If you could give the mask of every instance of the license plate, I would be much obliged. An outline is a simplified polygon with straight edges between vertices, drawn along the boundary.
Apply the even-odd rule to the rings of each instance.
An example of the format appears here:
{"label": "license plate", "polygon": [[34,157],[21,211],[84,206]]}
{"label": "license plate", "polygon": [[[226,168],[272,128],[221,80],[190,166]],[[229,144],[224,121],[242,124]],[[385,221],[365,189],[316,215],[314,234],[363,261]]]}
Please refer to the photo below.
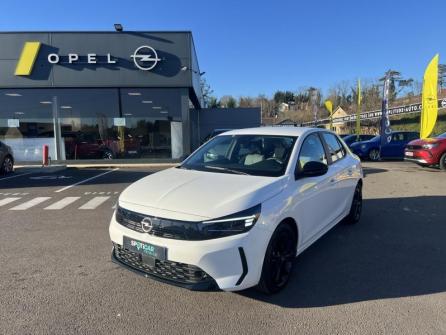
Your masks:
{"label": "license plate", "polygon": [[143,261],[146,261],[146,257],[148,262],[151,259],[149,258],[162,260],[166,260],[167,256],[167,248],[161,247],[137,240],[124,236],[123,239],[123,244],[124,248],[128,250],[139,254],[143,257]]}
{"label": "license plate", "polygon": [[409,151],[406,151],[405,154],[406,156],[413,157],[414,155],[414,153]]}

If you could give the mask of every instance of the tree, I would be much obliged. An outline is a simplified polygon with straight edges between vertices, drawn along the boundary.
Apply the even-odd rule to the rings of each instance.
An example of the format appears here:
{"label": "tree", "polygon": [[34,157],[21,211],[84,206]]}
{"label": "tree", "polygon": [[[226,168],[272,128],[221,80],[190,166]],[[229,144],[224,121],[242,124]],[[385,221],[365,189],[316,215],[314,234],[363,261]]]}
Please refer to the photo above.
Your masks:
{"label": "tree", "polygon": [[224,95],[220,100],[220,106],[223,108],[234,108],[237,106],[237,102],[235,98],[230,95]]}
{"label": "tree", "polygon": [[220,106],[219,102],[217,98],[213,96],[212,95],[209,99],[207,107],[210,108],[219,108]]}
{"label": "tree", "polygon": [[204,106],[207,108],[212,97],[213,99],[214,97],[212,95],[214,91],[212,90],[210,86],[207,82],[205,78],[201,77],[200,80],[200,84],[203,98]]}

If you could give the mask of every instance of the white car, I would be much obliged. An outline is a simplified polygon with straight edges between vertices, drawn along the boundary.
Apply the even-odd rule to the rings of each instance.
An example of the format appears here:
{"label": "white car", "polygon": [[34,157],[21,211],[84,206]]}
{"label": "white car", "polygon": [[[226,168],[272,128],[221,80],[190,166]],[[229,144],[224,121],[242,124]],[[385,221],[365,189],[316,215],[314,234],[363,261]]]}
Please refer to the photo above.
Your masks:
{"label": "white car", "polygon": [[362,206],[362,182],[363,174],[360,161],[335,133],[322,129],[290,127],[264,127],[229,131],[217,136],[199,148],[180,165],[148,176],[136,182],[123,191],[109,227],[110,236],[113,243],[112,260],[129,269],[149,277],[195,290],[219,289],[227,291],[234,291],[256,286],[266,293],[276,293],[287,284],[292,270],[294,258],[344,218],[349,223],[359,222]]}

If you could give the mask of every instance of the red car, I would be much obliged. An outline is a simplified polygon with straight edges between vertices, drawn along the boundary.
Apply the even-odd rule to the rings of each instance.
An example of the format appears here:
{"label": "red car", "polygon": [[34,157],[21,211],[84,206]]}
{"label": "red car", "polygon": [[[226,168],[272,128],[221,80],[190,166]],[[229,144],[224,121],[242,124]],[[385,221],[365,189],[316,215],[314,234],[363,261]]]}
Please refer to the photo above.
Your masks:
{"label": "red car", "polygon": [[424,166],[439,165],[440,169],[446,170],[446,132],[434,138],[422,139],[414,140],[408,143],[405,149],[405,160],[412,161]]}

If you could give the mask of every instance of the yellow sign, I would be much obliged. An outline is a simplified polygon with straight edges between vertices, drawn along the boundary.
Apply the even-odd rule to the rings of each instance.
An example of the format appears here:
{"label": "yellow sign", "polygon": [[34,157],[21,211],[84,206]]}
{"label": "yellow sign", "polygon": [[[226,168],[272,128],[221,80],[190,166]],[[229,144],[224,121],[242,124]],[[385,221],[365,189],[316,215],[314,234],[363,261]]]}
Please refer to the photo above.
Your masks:
{"label": "yellow sign", "polygon": [[330,130],[332,130],[332,120],[333,106],[332,102],[330,100],[326,100],[324,103],[324,104],[326,108],[329,112],[330,116]]}
{"label": "yellow sign", "polygon": [[429,137],[433,130],[435,126],[436,121],[438,112],[437,93],[438,87],[438,73],[439,53],[433,57],[433,58],[427,67],[423,79],[422,102],[421,122],[420,129],[420,138],[424,139]]}
{"label": "yellow sign", "polygon": [[24,46],[18,62],[16,67],[15,74],[17,76],[27,76],[31,74],[32,70],[40,48],[41,42],[26,42]]}

